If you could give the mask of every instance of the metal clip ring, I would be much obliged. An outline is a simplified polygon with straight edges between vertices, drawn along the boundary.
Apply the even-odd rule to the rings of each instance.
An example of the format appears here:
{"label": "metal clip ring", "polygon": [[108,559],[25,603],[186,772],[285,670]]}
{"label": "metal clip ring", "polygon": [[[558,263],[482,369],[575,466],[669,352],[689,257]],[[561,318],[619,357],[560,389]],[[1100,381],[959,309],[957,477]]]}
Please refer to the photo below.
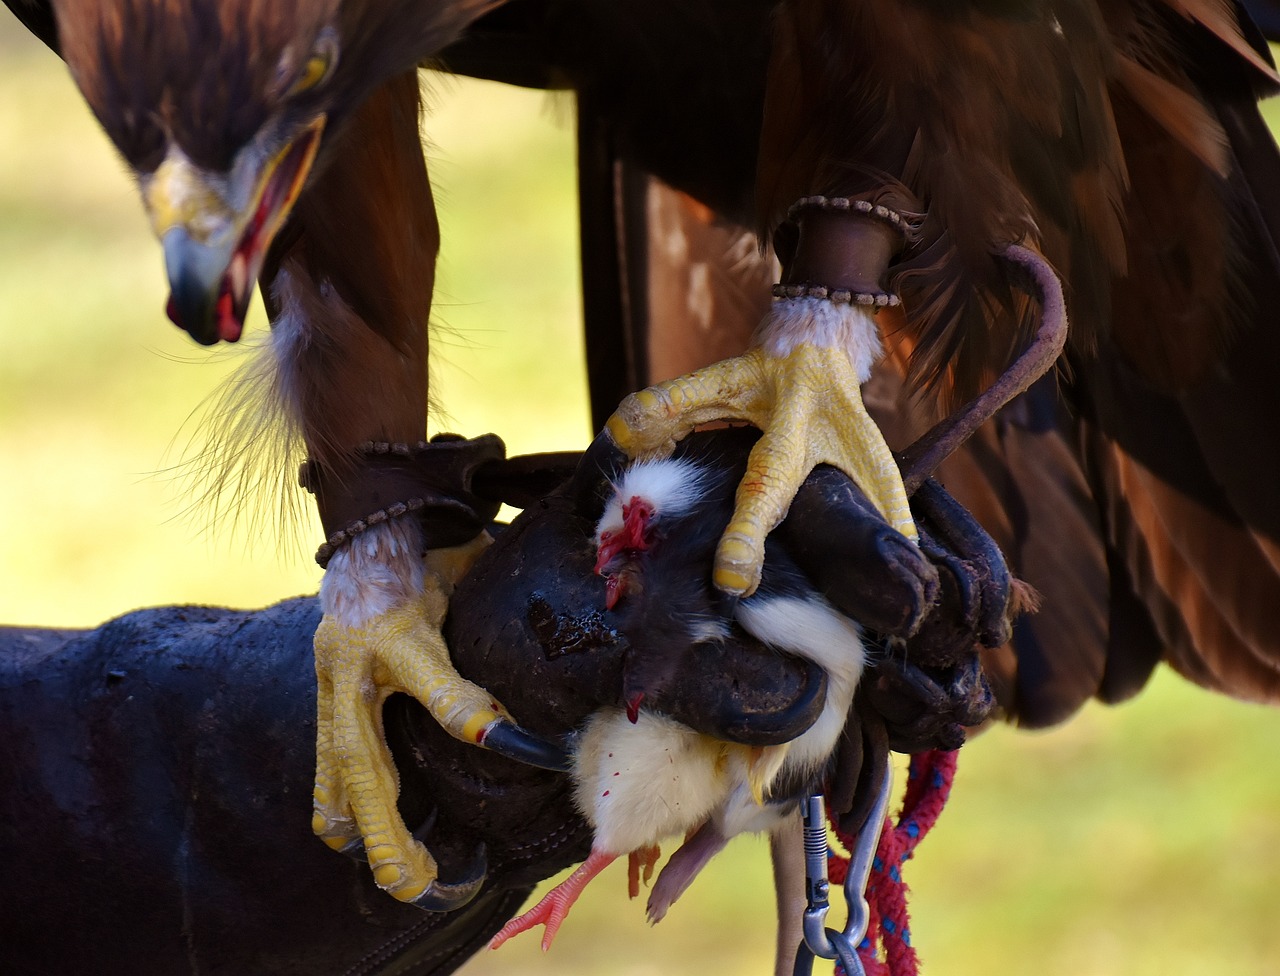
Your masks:
{"label": "metal clip ring", "polygon": [[798,948],[794,971],[795,976],[809,976],[814,956],[840,961],[848,976],[866,976],[855,950],[865,937],[871,910],[866,899],[866,887],[887,812],[892,783],[892,764],[886,762],[873,807],[852,851],[844,885],[844,895],[849,917],[842,933],[826,928],[825,921],[829,911],[828,848],[825,809],[822,795],[809,796],[802,804],[805,861],[806,865],[806,907],[802,922],[804,940]]}

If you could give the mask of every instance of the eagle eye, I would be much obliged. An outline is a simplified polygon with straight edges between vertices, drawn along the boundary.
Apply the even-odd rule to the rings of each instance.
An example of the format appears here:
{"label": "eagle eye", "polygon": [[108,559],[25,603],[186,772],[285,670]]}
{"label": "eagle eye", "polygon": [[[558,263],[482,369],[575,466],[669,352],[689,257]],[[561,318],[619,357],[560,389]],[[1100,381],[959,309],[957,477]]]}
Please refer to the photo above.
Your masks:
{"label": "eagle eye", "polygon": [[331,29],[326,28],[319,35],[300,73],[289,89],[288,95],[293,96],[308,92],[323,83],[331,74],[337,62],[338,48],[336,36]]}

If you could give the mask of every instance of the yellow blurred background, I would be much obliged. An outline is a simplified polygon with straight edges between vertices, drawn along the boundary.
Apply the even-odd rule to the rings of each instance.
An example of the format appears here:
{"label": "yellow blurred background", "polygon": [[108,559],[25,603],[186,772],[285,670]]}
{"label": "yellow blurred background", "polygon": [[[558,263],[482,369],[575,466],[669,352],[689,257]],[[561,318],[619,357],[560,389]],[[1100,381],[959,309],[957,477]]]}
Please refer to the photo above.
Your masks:
{"label": "yellow blurred background", "polygon": [[[55,58],[24,34],[6,11],[0,14],[0,512],[0,620],[11,625],[89,626],[139,606],[192,602],[254,607],[317,588],[319,572],[309,557],[320,532],[311,520],[281,535],[225,520],[210,529],[208,511],[192,511],[180,464],[194,435],[220,419],[197,411],[245,353],[201,350],[165,320],[163,266],[132,186]],[[995,728],[964,751],[951,807],[906,873],[913,890],[914,936],[927,972],[944,976],[1211,973],[1280,975],[1280,713],[1211,696],[1165,673],[1135,702],[1114,710],[1092,705],[1063,729],[1037,734]],[[433,345],[434,390],[449,414],[432,420],[432,431],[500,432],[513,452],[582,447],[590,436],[580,338],[571,102],[553,96],[434,77],[426,131],[444,233]],[[597,881],[545,958],[530,935],[469,963],[467,974],[767,974],[771,966],[772,900],[765,844],[744,837],[715,861],[660,927],[645,926],[642,902],[627,903],[618,866]],[[260,307],[250,316],[247,343],[261,338],[266,323]]]}

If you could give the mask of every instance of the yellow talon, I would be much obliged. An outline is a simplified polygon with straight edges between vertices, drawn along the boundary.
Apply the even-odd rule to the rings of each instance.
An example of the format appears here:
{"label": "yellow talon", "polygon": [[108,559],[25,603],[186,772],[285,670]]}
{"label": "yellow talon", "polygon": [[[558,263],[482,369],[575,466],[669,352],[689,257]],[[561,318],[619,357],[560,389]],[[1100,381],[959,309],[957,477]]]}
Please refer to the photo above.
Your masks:
{"label": "yellow talon", "polygon": [[629,455],[633,456],[637,453],[634,449],[631,427],[615,413],[609,419],[606,423],[606,428],[614,442],[620,449]]}
{"label": "yellow talon", "polygon": [[863,405],[858,375],[848,354],[841,347],[798,342],[776,355],[758,346],[739,356],[637,393],[625,399],[606,426],[618,447],[634,458],[669,453],[680,440],[699,425],[720,419],[749,421],[764,433],[750,454],[747,471],[737,491],[734,514],[722,538],[714,565],[714,583],[725,592],[749,596],[759,583],[765,538],[783,519],[797,490],[814,467],[826,463],[838,468],[855,481],[892,527],[914,540],[917,536],[897,465],[881,433]]}
{"label": "yellow talon", "polygon": [[[382,864],[373,869],[373,875],[376,883],[385,890],[396,888],[402,877],[398,866],[391,864]],[[411,900],[410,897],[403,900]]]}
{"label": "yellow talon", "polygon": [[422,593],[415,599],[405,599],[359,622],[344,621],[339,613],[326,613],[315,633],[314,644],[318,691],[317,766],[312,829],[331,849],[342,850],[361,837],[375,882],[399,901],[413,902],[431,888],[439,873],[434,856],[410,834],[398,813],[399,777],[383,733],[382,704],[392,693],[404,692],[421,701],[445,730],[465,742],[476,744],[490,725],[508,716],[484,689],[462,678],[453,667],[441,631],[452,584],[465,570],[482,546],[435,552],[428,557]]}
{"label": "yellow talon", "polygon": [[732,535],[727,531],[718,548],[716,564],[713,573],[713,582],[722,591],[734,593],[743,593],[752,588],[751,566],[753,565],[754,553],[750,539],[743,534],[735,532]]}

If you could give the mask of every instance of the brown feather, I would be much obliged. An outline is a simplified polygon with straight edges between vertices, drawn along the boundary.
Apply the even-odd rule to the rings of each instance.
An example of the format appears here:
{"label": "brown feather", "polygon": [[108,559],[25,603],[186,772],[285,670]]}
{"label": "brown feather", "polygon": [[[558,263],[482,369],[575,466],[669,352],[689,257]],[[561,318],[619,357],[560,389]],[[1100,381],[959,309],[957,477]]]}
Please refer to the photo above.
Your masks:
{"label": "brown feather", "polygon": [[281,389],[288,409],[301,428],[310,456],[332,468],[366,440],[416,442],[425,436],[427,397],[427,328],[439,235],[419,134],[419,83],[415,72],[395,78],[363,104],[334,149],[328,166],[297,204],[287,231],[276,240],[262,286],[271,299],[273,328],[290,330],[277,339]]}
{"label": "brown feather", "polygon": [[1183,16],[1200,24],[1226,45],[1256,72],[1262,82],[1271,87],[1280,86],[1280,76],[1273,65],[1248,44],[1241,32],[1233,5],[1227,0],[1165,0],[1168,6]]}
{"label": "brown feather", "polygon": [[1214,513],[1153,474],[1104,437],[1096,437],[1092,449],[1095,470],[1107,500],[1110,543],[1123,555],[1127,570],[1144,603],[1152,612],[1169,661],[1178,671],[1199,684],[1243,698],[1271,702],[1280,701],[1280,551],[1275,542],[1261,537],[1237,522]]}
{"label": "brown feather", "polygon": [[762,226],[771,233],[793,200],[808,193],[866,195],[900,185],[927,213],[920,240],[891,271],[918,341],[914,373],[928,384],[953,385],[956,397],[971,394],[1011,357],[1029,331],[1025,303],[1009,286],[995,252],[1012,241],[1037,245],[1068,278],[1073,317],[1083,333],[1105,321],[1107,276],[1098,269],[1123,269],[1119,218],[1125,172],[1106,95],[1112,52],[1106,27],[1090,4],[1048,4],[1006,15],[979,4],[955,4],[942,16],[934,4],[880,0],[795,0],[780,8],[766,102],[757,189]]}
{"label": "brown feather", "polygon": [[[271,122],[324,109],[329,114],[331,134],[386,80],[415,66],[450,43],[467,24],[500,0],[453,0],[447,3],[423,3],[416,0],[366,0],[360,3],[324,0],[290,4],[273,0],[53,0],[62,52],[80,89],[109,136],[135,170],[148,173],[162,161],[166,140],[172,137],[195,164],[211,170],[225,170],[237,152]],[[341,47],[331,78],[313,91],[290,97],[287,90],[321,30],[327,26],[336,32]]]}
{"label": "brown feather", "polygon": [[1228,175],[1230,163],[1226,135],[1207,107],[1191,93],[1140,65],[1129,57],[1119,56],[1117,60],[1117,82],[1146,114],[1186,150],[1220,178]]}
{"label": "brown feather", "polygon": [[1211,372],[1225,347],[1235,308],[1231,298],[1230,258],[1235,246],[1222,181],[1191,151],[1126,96],[1116,98],[1116,111],[1124,123],[1126,154],[1133,179],[1126,203],[1129,223],[1127,275],[1117,280],[1113,289],[1113,335],[1130,363],[1162,389],[1182,389]]}
{"label": "brown feather", "polygon": [[649,360],[648,383],[670,379],[741,352],[770,304],[770,286],[778,277],[773,258],[761,254],[749,229],[720,218],[688,197],[653,180],[647,197],[650,328],[648,340]]}

